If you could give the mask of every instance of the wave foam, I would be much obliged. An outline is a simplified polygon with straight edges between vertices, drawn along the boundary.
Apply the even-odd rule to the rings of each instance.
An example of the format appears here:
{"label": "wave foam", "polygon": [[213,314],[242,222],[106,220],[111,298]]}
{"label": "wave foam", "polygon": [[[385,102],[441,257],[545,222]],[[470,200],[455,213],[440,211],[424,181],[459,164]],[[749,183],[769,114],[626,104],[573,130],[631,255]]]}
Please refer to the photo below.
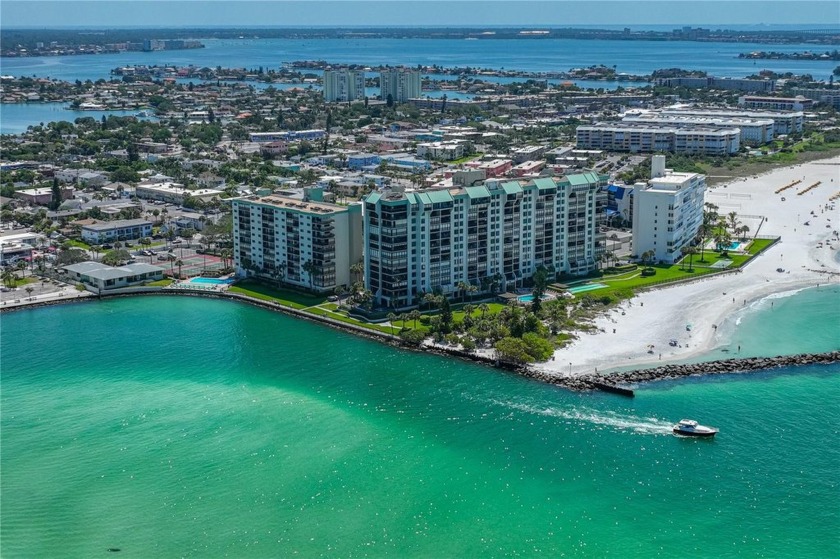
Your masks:
{"label": "wave foam", "polygon": [[668,434],[672,432],[673,424],[657,418],[643,418],[611,412],[605,412],[584,407],[560,408],[542,408],[537,406],[514,402],[494,401],[496,404],[523,412],[539,415],[559,418],[613,428],[619,430],[630,430],[637,433],[657,435],[662,434]]}

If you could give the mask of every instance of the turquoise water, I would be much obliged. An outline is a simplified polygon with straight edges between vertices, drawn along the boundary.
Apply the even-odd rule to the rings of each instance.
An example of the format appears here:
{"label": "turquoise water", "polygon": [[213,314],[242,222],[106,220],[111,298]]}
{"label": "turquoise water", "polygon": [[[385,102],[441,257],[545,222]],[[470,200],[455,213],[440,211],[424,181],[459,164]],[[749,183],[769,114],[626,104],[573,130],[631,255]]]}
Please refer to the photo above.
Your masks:
{"label": "turquoise water", "polygon": [[[739,377],[715,377],[647,386],[632,400],[605,394],[580,395],[468,363],[407,352],[238,303],[190,298],[141,297],[30,310],[2,315],[0,534],[3,557],[95,557],[120,547],[120,557],[312,557],[478,557],[493,556],[612,557],[831,557],[838,551],[838,445],[840,366],[812,367]],[[685,416],[722,429],[715,441],[680,439],[669,434],[671,425]],[[811,331],[827,327],[834,316],[825,310],[835,294],[824,290],[822,304],[811,316]],[[764,314],[781,331],[796,332],[776,308]]]}
{"label": "turquoise water", "polygon": [[573,294],[585,292],[600,289],[608,286],[606,284],[598,283],[588,283],[586,284],[569,288],[568,291]]}
{"label": "turquoise water", "polygon": [[227,285],[233,283],[234,280],[228,279],[209,278],[199,277],[195,277],[190,279],[190,283],[204,284],[221,285]]}

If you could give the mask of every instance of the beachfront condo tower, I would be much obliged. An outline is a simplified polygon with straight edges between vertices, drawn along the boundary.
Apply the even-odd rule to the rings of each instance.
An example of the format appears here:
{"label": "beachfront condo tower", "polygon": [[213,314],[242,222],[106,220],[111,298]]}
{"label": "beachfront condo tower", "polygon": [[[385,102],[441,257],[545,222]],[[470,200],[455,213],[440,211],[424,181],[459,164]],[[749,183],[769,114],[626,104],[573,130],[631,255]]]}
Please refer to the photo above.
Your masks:
{"label": "beachfront condo tower", "polygon": [[282,196],[261,196],[233,199],[234,263],[238,277],[257,277],[265,280],[283,283],[320,292],[332,291],[338,286],[350,286],[352,282],[350,267],[362,260],[362,224],[360,204],[342,206],[326,203],[304,201]]}
{"label": "beachfront condo tower", "polygon": [[323,77],[323,90],[325,102],[348,102],[359,99],[365,98],[365,72],[346,69],[338,69],[336,70],[325,70]]}
{"label": "beachfront condo tower", "polygon": [[634,187],[632,224],[633,240],[633,255],[638,258],[648,251],[653,251],[655,261],[672,263],[682,256],[682,249],[694,241],[703,219],[705,185],[705,175],[694,173],[678,173],[665,168],[665,155],[656,155],[652,157],[651,180],[646,183],[637,183]]}
{"label": "beachfront condo tower", "polygon": [[484,185],[417,191],[392,190],[372,193],[364,199],[365,283],[378,305],[400,309],[418,305],[425,293],[437,292],[456,297],[465,284],[475,286],[477,293],[509,290],[523,285],[540,266],[549,270],[552,279],[558,274],[582,275],[594,271],[604,250],[604,234],[599,231],[605,215],[607,177],[590,172],[562,177],[548,177],[525,181],[489,180]]}
{"label": "beachfront condo tower", "polygon": [[421,78],[420,71],[404,68],[384,69],[380,74],[380,81],[381,99],[387,101],[390,95],[393,103],[398,104],[407,103],[409,99],[421,97]]}

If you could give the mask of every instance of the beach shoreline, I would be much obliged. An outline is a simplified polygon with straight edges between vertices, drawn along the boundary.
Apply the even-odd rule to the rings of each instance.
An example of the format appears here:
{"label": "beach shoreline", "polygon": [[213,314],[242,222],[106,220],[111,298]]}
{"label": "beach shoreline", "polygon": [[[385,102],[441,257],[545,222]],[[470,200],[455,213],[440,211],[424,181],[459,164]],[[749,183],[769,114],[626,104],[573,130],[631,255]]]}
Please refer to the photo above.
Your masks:
{"label": "beach shoreline", "polygon": [[[711,187],[707,190],[706,201],[717,205],[722,216],[734,211],[757,222],[764,217],[759,234],[778,236],[782,239],[744,266],[741,272],[645,291],[595,319],[595,333],[580,332],[572,344],[556,351],[552,360],[534,367],[544,373],[562,376],[570,376],[655,365],[698,358],[725,344],[725,335],[738,327],[732,324],[738,311],[764,298],[821,285],[840,283],[840,264],[835,258],[840,242],[830,242],[840,227],[840,211],[825,211],[830,197],[840,191],[840,156],[778,169],[763,175]],[[801,180],[800,185],[778,194],[774,191],[795,180]],[[796,193],[821,180],[821,185],[802,195]],[[676,348],[669,345],[671,339],[678,340]]]}

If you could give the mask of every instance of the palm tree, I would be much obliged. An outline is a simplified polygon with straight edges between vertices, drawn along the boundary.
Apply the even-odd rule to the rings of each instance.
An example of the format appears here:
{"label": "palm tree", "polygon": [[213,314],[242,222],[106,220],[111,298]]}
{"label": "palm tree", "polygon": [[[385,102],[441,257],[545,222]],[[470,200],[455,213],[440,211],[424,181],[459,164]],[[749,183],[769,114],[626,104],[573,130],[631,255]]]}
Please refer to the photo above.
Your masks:
{"label": "palm tree", "polygon": [[698,253],[697,248],[692,246],[688,246],[683,248],[683,252],[689,257],[689,266],[688,271],[691,272],[693,271],[693,256]]}
{"label": "palm tree", "polygon": [[457,289],[461,294],[461,300],[463,301],[465,300],[467,291],[469,287],[469,284],[463,281],[459,281],[457,285]]}
{"label": "palm tree", "polygon": [[16,280],[16,275],[9,268],[5,268],[2,273],[2,280],[4,285],[10,288],[15,286]]}
{"label": "palm tree", "polygon": [[401,331],[405,329],[405,325],[408,320],[408,314],[406,313],[401,313],[398,317],[401,323]]}
{"label": "palm tree", "polygon": [[474,311],[475,311],[475,307],[471,304],[466,304],[463,308],[464,314],[465,312],[465,317],[468,316],[472,317],[471,316]]}
{"label": "palm tree", "polygon": [[409,312],[409,319],[413,320],[413,329],[415,329],[416,331],[417,325],[417,321],[421,316],[421,312],[417,309],[413,309],[413,310]]}
{"label": "palm tree", "polygon": [[489,311],[489,305],[485,303],[481,303],[478,307],[482,314],[482,319],[484,319],[486,315],[487,311]]}
{"label": "palm tree", "polygon": [[749,226],[745,225],[741,225],[743,226],[739,227],[739,231],[741,234],[741,238],[743,242],[746,242],[746,235],[750,230]]}
{"label": "palm tree", "polygon": [[31,286],[27,286],[25,289],[29,297],[30,302],[32,299],[32,293],[34,290],[35,289]]}
{"label": "palm tree", "polygon": [[314,291],[314,275],[318,268],[312,260],[308,260],[302,265],[302,269],[307,273],[310,285],[310,289]]}
{"label": "palm tree", "polygon": [[182,268],[183,262],[181,259],[177,259],[174,264],[178,266],[178,279],[181,279],[182,275]]}
{"label": "palm tree", "polygon": [[350,271],[354,276],[354,278],[357,278],[356,281],[361,281],[364,271],[364,263],[361,261],[354,264],[350,267]]}
{"label": "palm tree", "polygon": [[395,335],[395,331],[394,333],[395,327],[394,322],[396,321],[398,317],[395,313],[391,312],[392,313],[388,313],[387,317],[391,327],[392,333],[392,335]]}
{"label": "palm tree", "polygon": [[738,227],[740,223],[737,218],[737,214],[734,210],[728,214],[728,223],[729,227],[732,232],[737,234]]}

